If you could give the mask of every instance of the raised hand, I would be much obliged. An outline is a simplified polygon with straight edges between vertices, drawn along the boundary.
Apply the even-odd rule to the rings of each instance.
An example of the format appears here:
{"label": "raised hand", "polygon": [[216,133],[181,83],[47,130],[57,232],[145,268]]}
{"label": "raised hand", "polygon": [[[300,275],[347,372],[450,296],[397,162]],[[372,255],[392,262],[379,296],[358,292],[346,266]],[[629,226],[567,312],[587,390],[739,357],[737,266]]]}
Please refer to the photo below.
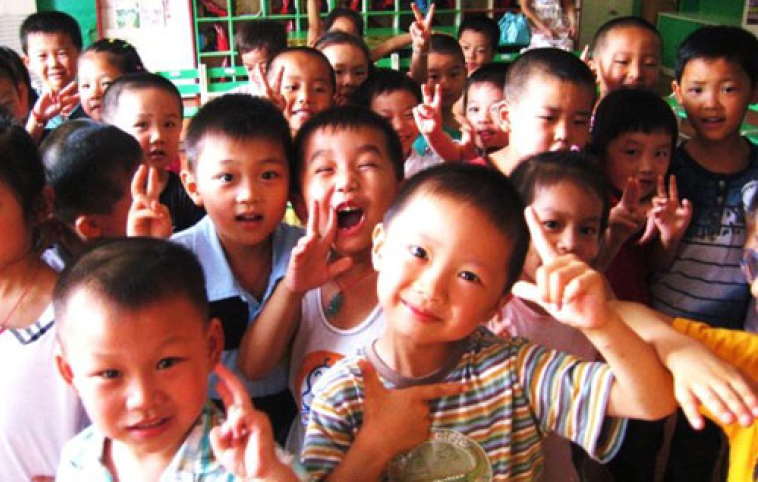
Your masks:
{"label": "raised hand", "polygon": [[483,150],[485,147],[479,138],[474,127],[471,124],[465,116],[456,115],[456,119],[460,126],[461,134],[461,138],[459,142],[461,154],[461,161],[468,161],[477,157],[477,145],[479,145]]}
{"label": "raised hand", "polygon": [[219,379],[216,387],[226,410],[226,420],[222,425],[212,428],[210,434],[211,447],[216,457],[226,470],[238,477],[248,480],[295,481],[299,480],[292,470],[277,458],[271,425],[266,414],[253,408],[250,397],[242,383],[225,367],[220,364],[214,370]]}
{"label": "raised hand", "polygon": [[411,1],[411,8],[415,17],[415,21],[410,25],[409,32],[411,36],[413,52],[420,53],[426,53],[429,49],[429,42],[432,32],[432,21],[436,7],[434,3],[431,4],[427,12],[426,16],[424,16],[414,1]]}
{"label": "raised hand", "polygon": [[172,220],[168,208],[159,202],[160,192],[159,172],[156,168],[141,164],[133,177],[131,185],[132,202],[127,219],[127,236],[143,236],[159,238],[169,238],[172,233]]}
{"label": "raised hand", "polygon": [[56,93],[45,89],[32,108],[31,115],[42,124],[46,124],[49,120],[58,115],[67,115],[73,110],[79,101],[78,85],[74,81]]}
{"label": "raised hand", "polygon": [[352,264],[352,260],[348,258],[342,258],[330,263],[329,259],[332,245],[337,235],[337,216],[334,209],[330,207],[324,234],[319,232],[320,218],[320,209],[318,201],[314,200],[311,206],[307,224],[306,233],[293,249],[285,278],[285,282],[289,290],[295,293],[303,293],[320,286],[347,270]]}
{"label": "raised hand", "polygon": [[[639,182],[634,178],[628,178],[620,202],[610,210],[608,226],[610,240],[619,245],[623,243],[642,228],[646,219],[646,215],[645,208],[640,201]],[[643,237],[649,235],[647,229]]]}
{"label": "raised hand", "polygon": [[441,85],[432,86],[430,83],[422,84],[423,103],[413,108],[413,115],[420,133],[426,135],[432,134],[442,130],[443,124],[441,106]]}
{"label": "raised hand", "polygon": [[543,227],[533,207],[528,207],[524,212],[531,236],[532,245],[542,262],[536,273],[535,283],[520,281],[515,284],[512,291],[515,296],[539,304],[561,323],[580,329],[591,329],[602,328],[607,320],[606,313],[611,310],[607,305],[607,295],[605,291],[605,283],[602,275],[572,254],[560,255],[548,239]]}
{"label": "raised hand", "polygon": [[283,112],[286,106],[286,102],[281,93],[281,85],[284,73],[284,66],[281,65],[275,75],[273,84],[270,83],[262,64],[257,64],[255,68],[254,73],[251,80],[256,90],[256,95],[264,97],[268,99],[277,106]]}
{"label": "raised hand", "polygon": [[657,193],[652,202],[653,207],[648,218],[652,218],[660,235],[661,239],[664,243],[681,238],[688,227],[692,216],[693,209],[691,203],[686,199],[680,200],[675,175],[669,176],[668,190],[665,184],[663,176],[659,176],[658,180]]}

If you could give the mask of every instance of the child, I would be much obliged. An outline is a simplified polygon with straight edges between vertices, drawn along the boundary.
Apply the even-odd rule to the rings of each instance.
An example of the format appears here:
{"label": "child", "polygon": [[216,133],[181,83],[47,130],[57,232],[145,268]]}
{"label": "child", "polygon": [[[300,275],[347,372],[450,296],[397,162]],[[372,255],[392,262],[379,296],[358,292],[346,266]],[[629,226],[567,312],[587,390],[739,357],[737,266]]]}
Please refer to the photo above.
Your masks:
{"label": "child", "polygon": [[168,169],[171,164],[178,161],[183,107],[181,96],[176,86],[170,81],[156,74],[143,72],[120,77],[114,81],[106,91],[102,99],[102,113],[103,121],[116,126],[132,135],[139,143],[144,153],[144,164],[156,168],[159,174],[160,202],[169,208],[174,230],[178,231],[192,226],[204,217],[204,211],[193,203],[187,194],[178,175]]}
{"label": "child", "polygon": [[42,81],[40,97],[32,110],[27,129],[37,141],[41,138],[43,129],[53,129],[67,119],[75,119],[85,115],[78,102],[75,82],[79,54],[82,48],[81,32],[77,23],[70,15],[57,11],[46,11],[32,14],[25,19],[20,29],[21,43],[26,67]]}
{"label": "child", "polygon": [[63,379],[75,388],[94,424],[65,445],[56,479],[63,482],[86,480],[212,480],[216,481],[249,480],[296,481],[298,477],[275,451],[270,425],[250,404],[243,388],[228,371],[217,369],[229,420],[223,422],[219,411],[207,398],[209,375],[218,361],[224,344],[219,319],[210,317],[202,269],[193,255],[185,249],[162,240],[144,239],[124,239],[102,245],[86,254],[62,274],[54,293],[54,308],[59,327],[60,352],[56,356],[56,364]]}
{"label": "child", "polygon": [[28,481],[37,476],[53,477],[65,442],[85,426],[86,418],[75,394],[55,373],[54,360],[56,333],[51,305],[53,288],[57,275],[40,259],[41,241],[41,227],[50,207],[43,192],[45,184],[44,172],[36,145],[22,127],[15,125],[7,115],[0,116],[0,229],[5,233],[0,249],[0,360],[5,368],[0,376],[0,390],[3,394],[3,403],[0,409],[0,463],[3,481]]}
{"label": "child", "polygon": [[307,47],[292,47],[285,50],[271,60],[268,70],[268,84],[265,88],[266,96],[281,108],[290,126],[292,135],[296,134],[300,127],[312,116],[332,106],[334,101],[334,96],[337,89],[334,71],[326,56],[318,50]]}
{"label": "child", "polygon": [[328,59],[334,70],[337,88],[335,96],[335,105],[345,105],[357,87],[361,85],[373,70],[373,64],[370,60],[368,48],[363,40],[359,37],[339,31],[326,33],[317,40],[313,47],[322,52]]}
{"label": "child", "polygon": [[595,79],[589,68],[573,54],[557,49],[537,49],[528,51],[517,58],[509,68],[504,91],[506,101],[498,104],[496,119],[500,128],[508,134],[509,145],[491,154],[490,159],[496,168],[508,176],[525,157],[547,151],[585,148],[590,136],[590,120],[595,100]]}
{"label": "child", "polygon": [[[294,422],[288,438],[287,449],[296,454],[300,453],[310,410],[315,380],[342,357],[354,354],[358,349],[376,339],[384,328],[384,321],[376,299],[376,275],[370,261],[371,237],[375,227],[381,221],[403,177],[403,157],[398,139],[388,122],[367,109],[358,107],[341,107],[326,111],[316,116],[301,129],[295,141],[297,194],[308,207],[308,233],[294,250],[287,274],[277,290],[277,302],[266,306],[255,325],[249,328],[240,350],[239,362],[247,376],[254,378],[264,375],[288,352],[290,361],[290,388],[300,407],[300,416]],[[262,350],[266,351],[267,357],[259,356]]]}
{"label": "child", "polygon": [[4,58],[0,57],[0,106],[18,122],[22,123],[25,121],[28,111],[28,103],[26,95],[26,88],[23,79],[19,78],[13,66]]}
{"label": "child", "polygon": [[[499,340],[479,325],[489,319],[508,299],[511,285],[519,276],[529,241],[520,199],[504,175],[479,167],[458,164],[432,167],[407,180],[374,236],[373,261],[378,272],[377,293],[388,323],[385,333],[358,356],[342,360],[318,381],[302,459],[314,478],[320,481],[338,468],[345,481],[354,473],[361,473],[361,480],[376,480],[385,471],[395,478],[468,478],[500,481],[512,478],[535,479],[541,472],[540,432],[552,430],[581,444],[597,458],[610,458],[619,442],[625,421],[605,416],[661,417],[673,408],[668,378],[651,348],[634,335],[612,311],[605,300],[602,277],[572,256],[560,255],[550,245],[532,210],[527,210],[536,248],[543,261],[536,285],[517,283],[514,294],[542,304],[558,320],[582,330],[601,352],[609,364],[589,363],[518,340]],[[430,433],[417,440],[395,439],[392,433],[370,434],[357,429],[377,413],[363,412],[364,381],[358,360],[366,358],[388,385],[399,388],[438,381],[465,382],[465,392],[429,400]],[[365,458],[343,457],[348,446],[371,443],[374,448]]]}
{"label": "child", "polygon": [[[758,49],[758,40],[749,32],[735,27],[703,27],[693,33],[679,46],[674,87],[675,95],[684,108],[694,131],[694,136],[675,151],[670,170],[676,177],[679,193],[693,203],[692,220],[680,243],[675,259],[669,268],[656,274],[651,285],[652,306],[671,316],[683,316],[703,321],[717,327],[739,329],[743,328],[749,297],[748,288],[739,269],[739,262],[746,236],[745,220],[741,205],[741,188],[758,177],[758,149],[740,135],[740,127],[749,103],[755,101],[758,90],[758,66],[755,54]],[[699,480],[710,476],[718,450],[720,436],[717,427],[712,425],[696,435],[683,423],[678,423],[668,464],[674,480]],[[691,455],[699,449],[696,459]]]}
{"label": "child", "polygon": [[119,39],[102,39],[95,42],[85,49],[79,60],[78,67],[78,88],[82,107],[87,115],[94,120],[101,121],[102,96],[107,88],[118,78],[126,74],[144,72],[145,68],[135,48],[127,42]]}
{"label": "child", "polygon": [[469,77],[479,68],[493,61],[495,55],[499,44],[500,36],[500,30],[496,21],[485,15],[467,15],[458,28],[458,41],[463,52],[466,64],[467,74]]}
{"label": "child", "polygon": [[552,47],[570,51],[574,45],[575,38],[578,33],[578,21],[575,0],[527,0],[520,3],[521,10],[529,22],[531,32],[530,49]]}
{"label": "child", "polygon": [[653,90],[656,86],[659,74],[663,43],[661,36],[654,25],[640,17],[631,16],[615,18],[602,25],[595,34],[592,43],[592,58],[590,65],[596,76],[601,99],[611,91],[624,87],[639,89]]}
{"label": "child", "polygon": [[47,180],[54,192],[54,215],[65,227],[61,234],[62,238],[54,249],[59,262],[64,265],[80,255],[86,245],[100,238],[123,237],[126,233],[127,214],[132,200],[129,189],[130,182],[142,158],[142,152],[137,142],[129,135],[115,127],[80,118],[65,124],[54,130],[46,139],[40,149],[45,167]]}
{"label": "child", "polygon": [[264,74],[270,60],[287,47],[287,34],[285,26],[276,20],[262,19],[258,19],[235,23],[235,44],[251,83],[236,88],[234,93],[244,93],[252,95],[261,95],[254,80],[257,75]]}
{"label": "child", "polygon": [[10,66],[15,73],[20,82],[19,87],[23,95],[21,101],[26,116],[30,112],[30,107],[34,105],[38,98],[38,96],[32,85],[30,76],[21,56],[14,50],[6,46],[0,46],[0,57],[9,63]]}

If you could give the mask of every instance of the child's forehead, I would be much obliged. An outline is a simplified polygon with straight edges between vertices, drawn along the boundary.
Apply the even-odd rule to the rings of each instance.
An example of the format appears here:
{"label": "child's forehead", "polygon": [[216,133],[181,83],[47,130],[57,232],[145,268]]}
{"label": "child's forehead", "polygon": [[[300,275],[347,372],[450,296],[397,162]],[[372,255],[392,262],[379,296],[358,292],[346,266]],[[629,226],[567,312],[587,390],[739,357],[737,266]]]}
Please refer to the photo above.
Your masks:
{"label": "child's forehead", "polygon": [[168,104],[176,108],[174,114],[181,116],[182,106],[179,104],[180,100],[175,95],[163,88],[156,86],[146,86],[134,87],[124,87],[119,96],[117,106],[117,112],[122,109],[127,108],[138,108],[144,112],[150,112],[163,110]]}
{"label": "child's forehead", "polygon": [[208,132],[203,135],[199,144],[198,158],[197,165],[245,165],[249,166],[263,163],[288,165],[286,157],[285,149],[281,142],[276,142],[273,138],[252,135],[240,137],[235,137],[219,132]]}
{"label": "child's forehead", "polygon": [[478,82],[473,82],[468,85],[468,93],[469,97],[476,95],[483,95],[488,97],[493,102],[501,100],[504,94],[502,86],[490,81],[482,81]]}
{"label": "child's forehead", "polygon": [[428,55],[428,70],[464,68],[465,66],[464,59],[460,56],[454,53],[442,52],[430,52]]}
{"label": "child's forehead", "polygon": [[633,51],[642,50],[650,52],[640,52],[643,53],[660,54],[661,44],[659,36],[648,29],[642,27],[631,25],[623,25],[614,28],[607,32],[598,52],[599,55],[611,55],[623,51]]}
{"label": "child's forehead", "polygon": [[313,131],[306,142],[304,153],[307,160],[320,153],[334,153],[347,152],[357,148],[375,148],[379,154],[389,162],[387,139],[384,133],[376,128],[368,126],[323,126]]}
{"label": "child's forehead", "polygon": [[27,45],[29,50],[59,49],[61,48],[72,49],[76,50],[73,41],[67,33],[63,32],[39,32],[30,32],[27,37]]}
{"label": "child's forehead", "polygon": [[472,29],[473,28],[468,28],[461,31],[459,37],[459,42],[475,42],[490,43],[486,33]]}
{"label": "child's forehead", "polygon": [[739,62],[725,57],[695,57],[688,61],[684,66],[682,72],[682,80],[704,81],[716,79],[721,80],[744,80],[749,83],[750,81],[748,74]]}
{"label": "child's forehead", "polygon": [[381,104],[382,107],[404,108],[408,106],[415,106],[420,102],[413,93],[404,89],[397,89],[399,90],[387,91],[376,94],[371,100],[372,108],[377,104]]}
{"label": "child's forehead", "polygon": [[[592,110],[592,106],[594,94],[593,87],[577,82],[562,79],[549,73],[541,71],[534,71],[526,78],[522,89],[518,98],[510,100],[518,104],[523,104],[536,107],[535,100],[545,99],[549,96],[554,96],[566,99],[571,95],[579,92],[587,94],[587,110]],[[520,102],[526,98],[530,98],[528,102]]]}
{"label": "child's forehead", "polygon": [[328,79],[330,75],[330,66],[327,60],[314,53],[300,51],[296,52],[286,52],[277,57],[276,64],[277,67],[282,66],[285,71],[285,75],[298,75]]}

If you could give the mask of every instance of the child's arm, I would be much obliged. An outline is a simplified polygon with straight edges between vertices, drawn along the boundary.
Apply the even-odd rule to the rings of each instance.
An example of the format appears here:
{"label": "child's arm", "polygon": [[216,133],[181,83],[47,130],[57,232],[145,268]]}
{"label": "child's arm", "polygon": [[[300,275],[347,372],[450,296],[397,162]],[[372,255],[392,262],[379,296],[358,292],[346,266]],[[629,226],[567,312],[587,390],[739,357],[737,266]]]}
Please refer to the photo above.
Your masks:
{"label": "child's arm", "polygon": [[616,377],[611,389],[607,412],[611,416],[648,419],[658,419],[672,412],[675,408],[671,378],[661,363],[652,347],[646,343],[629,328],[612,308],[607,298],[603,276],[573,255],[559,255],[547,239],[542,226],[533,208],[529,207],[525,211],[534,247],[542,260],[542,266],[537,270],[536,285],[520,281],[513,288],[513,295],[538,303],[557,320],[582,331],[605,359]]}
{"label": "child's arm", "polygon": [[78,87],[76,82],[72,82],[60,91],[56,92],[46,90],[41,94],[30,112],[26,125],[26,130],[34,140],[38,143],[40,142],[46,125],[49,120],[64,112],[70,112],[76,105],[79,101]]}
{"label": "child's arm", "polygon": [[127,219],[127,237],[142,236],[166,239],[170,237],[173,229],[171,216],[168,208],[159,202],[160,192],[159,171],[154,167],[149,167],[143,164],[138,167],[132,180],[131,187],[132,200]]}
{"label": "child's arm", "polygon": [[577,15],[575,1],[573,0],[561,0],[561,6],[564,11],[567,18],[569,22],[569,34],[570,38],[576,41],[578,32],[577,25]]}
{"label": "child's arm", "polygon": [[640,203],[639,185],[635,178],[628,178],[621,198],[617,205],[610,209],[608,225],[604,234],[604,240],[599,254],[593,264],[596,268],[602,271],[609,266],[618,253],[624,243],[635,233],[641,229],[645,221],[644,210]]}
{"label": "child's arm", "polygon": [[435,3],[431,4],[425,17],[422,14],[413,0],[411,6],[415,20],[410,26],[409,31],[412,41],[412,54],[410,66],[410,76],[420,85],[426,84],[427,75],[427,58],[429,51],[429,43],[431,35],[431,25],[433,16],[435,9]]}
{"label": "child's arm", "polygon": [[330,208],[326,231],[322,236],[318,233],[319,217],[319,205],[315,200],[310,211],[306,233],[293,248],[286,274],[264,306],[254,323],[248,326],[240,344],[237,364],[244,375],[253,380],[265,377],[281,360],[293,337],[300,320],[301,305],[302,299],[306,292],[322,285],[351,266],[352,260],[344,258],[329,264],[328,259],[332,243],[336,235],[337,227],[336,213]]}
{"label": "child's arm", "polygon": [[226,421],[220,426],[212,428],[210,434],[211,447],[220,464],[236,477],[244,481],[297,482],[301,480],[295,472],[277,456],[271,425],[265,413],[255,410],[250,401],[249,395],[245,388],[226,367],[220,364],[214,369],[220,380],[216,388],[223,401],[227,417]]}
{"label": "child's arm", "polygon": [[424,103],[413,109],[414,118],[419,130],[435,153],[446,162],[454,162],[472,159],[476,156],[474,141],[470,126],[467,122],[462,123],[463,136],[460,143],[454,141],[443,129],[443,123],[441,109],[441,86],[437,85],[434,90],[434,95],[430,94],[430,85],[425,83],[422,87]]}
{"label": "child's arm", "polygon": [[391,54],[400,49],[412,43],[412,39],[410,33],[403,33],[389,38],[378,45],[371,49],[370,56],[373,63],[384,57]]}
{"label": "child's arm", "polygon": [[322,26],[320,14],[320,10],[321,0],[307,0],[307,6],[306,4],[308,21],[307,42],[307,46],[313,46],[321,35],[322,31]]}
{"label": "child's arm", "polygon": [[[669,185],[667,189],[662,175],[658,177],[657,195],[653,200],[653,207],[649,215],[649,221],[655,224],[655,229],[659,232],[658,242],[654,245],[650,265],[654,270],[667,268],[674,259],[679,243],[690,223],[693,211],[691,203],[686,199],[680,201],[675,176],[671,175],[669,179]],[[640,242],[641,244],[649,240],[644,235]]]}

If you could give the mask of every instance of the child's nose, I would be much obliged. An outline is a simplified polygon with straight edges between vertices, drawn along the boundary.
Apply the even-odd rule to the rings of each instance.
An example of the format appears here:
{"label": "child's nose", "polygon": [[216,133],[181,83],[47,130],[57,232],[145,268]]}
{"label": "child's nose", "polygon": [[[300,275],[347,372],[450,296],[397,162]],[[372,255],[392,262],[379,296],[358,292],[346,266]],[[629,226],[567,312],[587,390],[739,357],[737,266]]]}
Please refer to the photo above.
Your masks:
{"label": "child's nose", "polygon": [[134,409],[139,410],[148,408],[158,400],[158,388],[152,376],[140,376],[134,378],[129,385],[129,392],[127,402],[127,407],[130,409]]}
{"label": "child's nose", "polygon": [[238,203],[243,204],[251,203],[255,202],[257,192],[255,184],[253,180],[241,179],[238,185],[237,194],[236,198]]}
{"label": "child's nose", "polygon": [[429,266],[421,272],[414,283],[414,291],[426,302],[437,302],[442,301],[445,297],[445,291],[444,278],[441,271],[433,266]]}
{"label": "child's nose", "polygon": [[558,251],[562,254],[576,254],[578,246],[578,238],[577,233],[575,233],[573,229],[565,229],[559,238],[556,247]]}
{"label": "child's nose", "polygon": [[337,191],[342,192],[352,191],[358,189],[358,184],[357,177],[352,169],[340,169],[336,174],[335,187]]}

